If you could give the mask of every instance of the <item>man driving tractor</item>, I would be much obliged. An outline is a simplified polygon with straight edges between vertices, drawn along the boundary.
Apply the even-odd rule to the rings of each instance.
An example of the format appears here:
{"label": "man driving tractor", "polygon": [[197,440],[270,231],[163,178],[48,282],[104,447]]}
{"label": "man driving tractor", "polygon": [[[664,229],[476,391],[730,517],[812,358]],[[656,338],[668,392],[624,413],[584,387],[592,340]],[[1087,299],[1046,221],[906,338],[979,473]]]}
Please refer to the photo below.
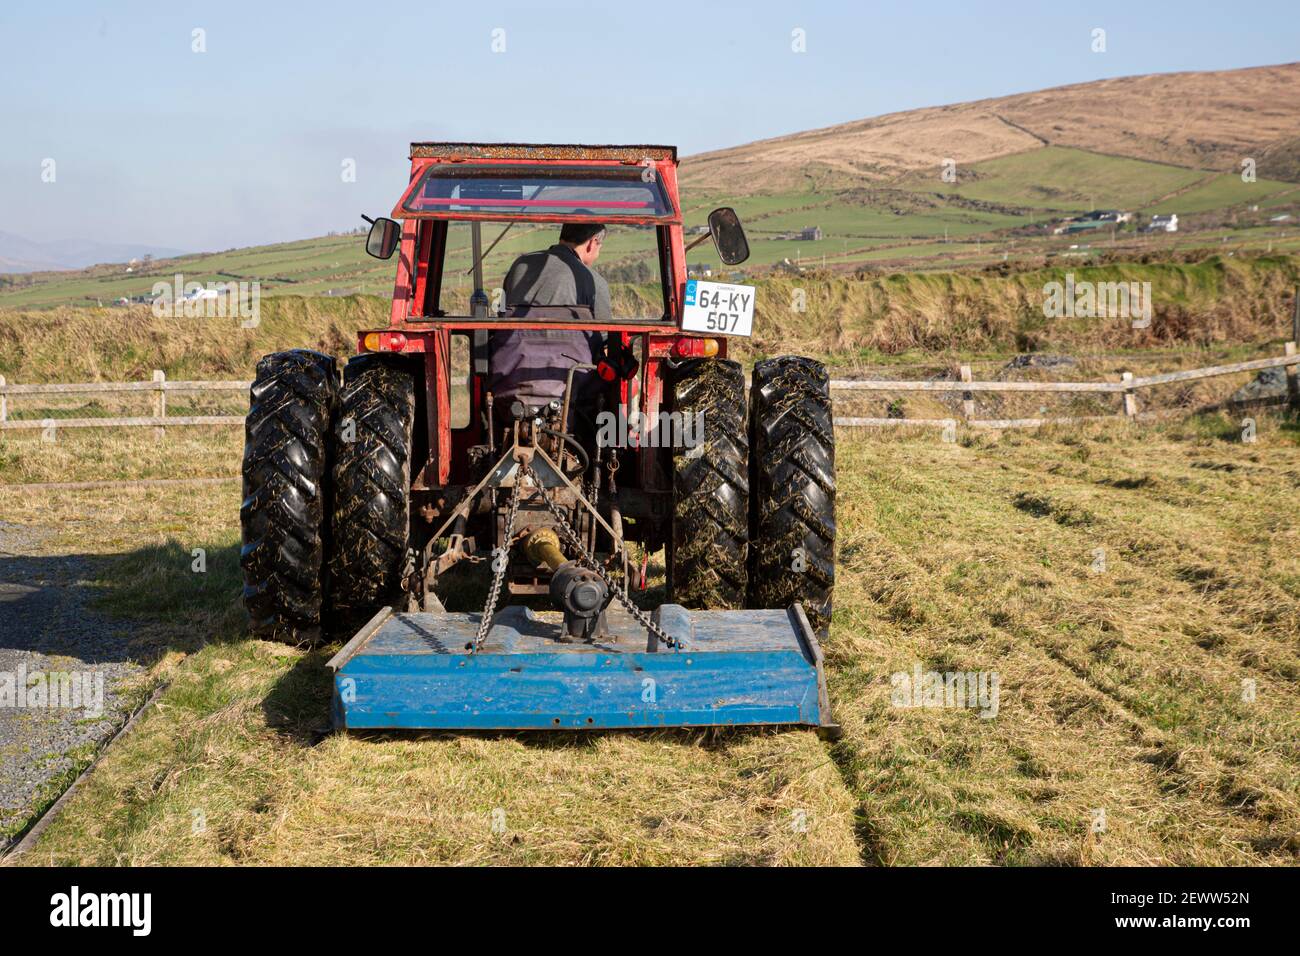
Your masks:
{"label": "man driving tractor", "polygon": [[[612,321],[610,293],[606,280],[591,268],[598,258],[606,233],[605,225],[596,223],[566,223],[561,229],[558,242],[546,249],[519,256],[508,270],[504,284],[507,316],[562,319],[575,318],[600,324]],[[563,398],[569,371],[576,365],[596,365],[604,355],[607,337],[601,331],[529,329],[496,331],[492,334],[490,360],[490,389],[494,397],[496,421],[509,422],[510,408],[517,400],[530,409]],[[599,386],[588,370],[574,373],[575,410]]]}

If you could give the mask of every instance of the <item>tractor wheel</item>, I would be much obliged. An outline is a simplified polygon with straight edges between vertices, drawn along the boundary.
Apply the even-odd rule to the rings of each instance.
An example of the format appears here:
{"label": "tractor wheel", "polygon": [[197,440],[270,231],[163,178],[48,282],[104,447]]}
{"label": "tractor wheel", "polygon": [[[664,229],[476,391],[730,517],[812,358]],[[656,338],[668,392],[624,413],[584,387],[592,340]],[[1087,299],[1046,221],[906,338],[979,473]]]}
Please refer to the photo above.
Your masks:
{"label": "tractor wheel", "polygon": [[328,512],[328,436],[338,389],[335,359],[313,351],[296,350],[268,355],[259,361],[251,390],[243,465],[243,500],[240,511],[242,542],[240,561],[244,580],[243,599],[249,613],[254,634],[295,644],[311,641],[319,624],[323,596],[324,527]]}
{"label": "tractor wheel", "polygon": [[682,433],[698,440],[690,447],[673,449],[673,513],[671,534],[668,538],[667,571],[670,600],[692,608],[723,609],[743,607],[746,590],[746,546],[748,534],[749,483],[744,372],[738,363],[726,360],[704,359],[685,362],[673,372],[674,410],[682,416]]}
{"label": "tractor wheel", "polygon": [[402,585],[410,533],[411,469],[416,380],[409,364],[398,357],[366,353],[348,360],[335,425],[334,497],[330,575],[331,624],[346,630],[357,626],[395,598]]}
{"label": "tractor wheel", "polygon": [[835,443],[829,377],[823,364],[804,357],[786,356],[757,363],[753,372],[750,408],[751,462],[751,500],[749,606],[756,608],[784,608],[800,601],[812,626],[824,637],[830,624],[834,575],[835,513]]}

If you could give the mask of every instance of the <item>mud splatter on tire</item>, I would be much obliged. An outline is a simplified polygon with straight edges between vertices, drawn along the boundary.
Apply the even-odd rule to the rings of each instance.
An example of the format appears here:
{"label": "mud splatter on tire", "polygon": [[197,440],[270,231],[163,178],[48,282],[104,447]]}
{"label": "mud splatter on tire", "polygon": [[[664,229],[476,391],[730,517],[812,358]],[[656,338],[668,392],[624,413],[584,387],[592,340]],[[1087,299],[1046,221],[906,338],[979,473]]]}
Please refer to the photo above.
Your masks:
{"label": "mud splatter on tire", "polygon": [[801,601],[812,626],[824,637],[830,624],[834,575],[835,507],[835,445],[829,377],[823,364],[804,357],[786,356],[757,363],[753,373],[750,408],[751,464],[751,503],[749,607],[782,608]]}
{"label": "mud splatter on tire", "polygon": [[743,607],[746,590],[746,558],[749,500],[748,443],[746,431],[745,375],[739,363],[726,360],[699,360],[685,363],[672,373],[675,412],[699,417],[703,440],[693,447],[673,450],[673,523],[667,558],[669,599],[688,607],[722,609]]}
{"label": "mud splatter on tire", "polygon": [[240,511],[242,542],[240,561],[244,579],[243,598],[254,634],[295,644],[311,641],[320,622],[324,588],[322,577],[325,549],[323,529],[328,507],[328,436],[337,395],[337,371],[333,357],[306,349],[266,355],[258,364],[250,398],[243,463],[243,500]]}
{"label": "mud splatter on tire", "polygon": [[331,556],[329,561],[331,628],[352,629],[394,598],[401,585],[410,532],[411,459],[416,399],[414,377],[400,358],[369,354],[355,357],[347,363],[334,433],[335,458]]}

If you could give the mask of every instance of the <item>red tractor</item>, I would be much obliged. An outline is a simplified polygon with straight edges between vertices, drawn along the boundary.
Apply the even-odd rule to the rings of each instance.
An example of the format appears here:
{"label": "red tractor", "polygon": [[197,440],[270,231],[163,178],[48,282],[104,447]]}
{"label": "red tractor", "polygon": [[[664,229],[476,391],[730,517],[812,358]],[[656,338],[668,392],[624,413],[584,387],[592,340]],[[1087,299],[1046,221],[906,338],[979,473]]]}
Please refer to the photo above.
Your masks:
{"label": "red tractor", "polygon": [[[341,727],[532,728],[804,723],[831,726],[819,641],[830,624],[834,567],[834,438],[827,372],[815,360],[787,356],[757,362],[749,388],[741,365],[727,358],[729,338],[751,333],[754,288],[688,278],[686,252],[710,236],[724,265],[748,258],[747,239],[732,209],[714,209],[706,233],[686,245],[675,147],[414,143],[409,184],[389,218],[373,219],[366,251],[383,260],[398,255],[390,323],[358,334],[358,352],[339,373],[334,358],[304,349],[265,356],[258,365],[247,423],[242,507],[244,598],[256,634],[301,643],[358,629],[335,659],[334,721]],[[660,300],[630,316],[597,321],[588,305],[540,307],[491,300],[483,281],[482,227],[600,222],[651,246],[657,259]],[[504,404],[492,394],[494,342],[511,330],[581,331],[604,343],[591,357],[574,356],[537,372],[566,380],[562,399]],[[453,565],[479,565],[489,585],[487,605],[478,613],[447,613],[437,595]],[[630,599],[635,584],[644,588],[647,558],[663,548],[668,602],[649,612]],[[453,228],[470,232],[468,270],[452,271]],[[451,311],[452,283],[464,271],[474,274],[469,306]],[[579,395],[578,375],[596,384]],[[549,594],[553,610],[532,608]]]}

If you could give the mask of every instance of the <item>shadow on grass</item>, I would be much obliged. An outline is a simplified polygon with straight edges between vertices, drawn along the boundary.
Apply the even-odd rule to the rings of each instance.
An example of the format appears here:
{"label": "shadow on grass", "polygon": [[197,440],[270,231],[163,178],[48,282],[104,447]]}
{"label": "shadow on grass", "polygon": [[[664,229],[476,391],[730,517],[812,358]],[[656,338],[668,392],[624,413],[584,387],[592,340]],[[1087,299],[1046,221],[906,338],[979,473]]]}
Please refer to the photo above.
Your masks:
{"label": "shadow on grass", "polygon": [[1288,414],[1279,427],[1280,432],[1289,438],[1292,443],[1300,446],[1300,412]]}
{"label": "shadow on grass", "polygon": [[1235,412],[1224,410],[1200,412],[1190,416],[1174,427],[1187,437],[1212,439],[1232,444],[1240,444],[1247,433],[1247,422],[1252,423],[1251,428],[1266,418],[1277,421],[1279,433],[1291,443],[1300,445],[1300,415],[1284,406],[1267,406]]}
{"label": "shadow on grass", "polygon": [[723,752],[733,745],[752,737],[788,733],[813,733],[812,728],[797,726],[781,727],[741,726],[721,728],[600,728],[588,730],[455,730],[352,730],[346,732],[354,739],[379,744],[396,740],[426,740],[468,737],[485,740],[514,740],[531,749],[546,751],[580,751],[593,749],[602,736],[618,736],[682,744],[712,752]]}
{"label": "shadow on grass", "polygon": [[51,653],[69,653],[89,662],[130,661],[148,666],[170,650],[192,652],[208,641],[238,638],[244,634],[238,546],[208,543],[189,548],[173,540],[113,556],[69,554],[37,556],[0,555],[0,647]]}
{"label": "shadow on grass", "polygon": [[165,542],[128,552],[103,562],[90,586],[96,591],[95,607],[113,616],[148,622],[158,654],[172,649],[191,653],[207,643],[239,640],[247,636],[247,618],[240,599],[242,587],[238,544],[202,542],[190,546],[171,538]]}
{"label": "shadow on grass", "polygon": [[333,652],[326,649],[315,649],[302,656],[293,667],[277,680],[271,691],[263,700],[261,706],[268,727],[284,737],[305,747],[315,746],[331,732],[330,707],[332,691],[332,674],[325,665]]}

